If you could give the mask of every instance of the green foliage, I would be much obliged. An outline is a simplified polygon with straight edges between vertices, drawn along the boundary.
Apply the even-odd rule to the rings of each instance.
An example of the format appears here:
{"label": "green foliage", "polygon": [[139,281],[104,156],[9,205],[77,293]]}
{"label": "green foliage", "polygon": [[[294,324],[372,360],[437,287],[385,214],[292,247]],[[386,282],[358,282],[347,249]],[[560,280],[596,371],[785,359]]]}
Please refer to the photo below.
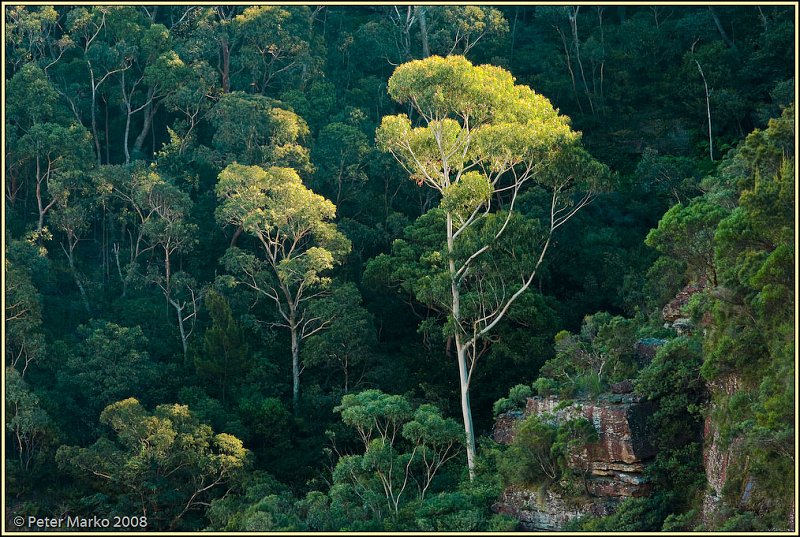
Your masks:
{"label": "green foliage", "polygon": [[502,455],[498,462],[498,468],[506,483],[523,486],[532,486],[557,482],[574,474],[579,474],[580,470],[571,463],[571,459],[585,449],[587,445],[598,441],[598,434],[591,423],[584,418],[560,420],[548,415],[539,416],[531,415],[516,425],[514,436],[510,446]]}
{"label": "green foliage", "polygon": [[334,201],[338,208],[344,202],[353,201],[360,189],[364,187],[368,177],[366,173],[367,159],[371,149],[366,135],[359,129],[347,123],[330,123],[320,130],[312,155],[315,163],[319,163],[314,175],[315,185],[321,186],[317,190]]}
{"label": "green foliage", "polygon": [[702,361],[701,342],[695,338],[680,337],[669,341],[658,349],[656,356],[650,364],[640,372],[635,384],[638,392],[659,403],[658,408],[652,417],[656,434],[656,445],[662,449],[679,446],[698,438],[703,416],[703,406],[708,397],[705,384],[699,376],[699,372]]}
{"label": "green foliage", "polygon": [[[480,361],[468,379],[475,431],[489,431],[493,410],[518,409],[528,395],[592,396],[637,373],[631,358],[632,336],[673,337],[659,311],[686,284],[705,277],[711,287],[685,307],[703,341],[672,341],[636,381],[659,409],[647,427],[661,451],[649,468],[652,496],[623,503],[617,516],[586,522],[594,530],[691,530],[697,525],[703,488],[700,439],[706,382],[712,387],[711,421],[723,449],[734,449],[718,513],[701,530],[784,530],[794,490],[794,98],[793,13],[788,6],[322,6],[8,6],[5,11],[6,477],[10,512],[43,515],[147,512],[157,530],[476,531],[515,529],[515,521],[489,512],[503,487],[495,462],[502,450],[478,439],[473,482],[451,462],[442,465],[421,499],[427,466],[457,432],[448,416],[458,416],[457,354]],[[331,409],[366,387],[403,395],[408,405],[392,448],[366,445]],[[213,484],[223,451],[238,460],[238,447],[217,445],[199,422],[241,439],[252,451],[252,465],[205,491],[179,516],[199,484]],[[412,477],[395,509],[387,501],[379,475],[406,462]],[[97,421],[103,407],[129,396],[162,413],[115,406],[117,433]],[[469,339],[513,296],[500,322],[465,347]],[[579,489],[581,476],[571,470],[561,475],[561,492]],[[328,465],[322,447],[326,428],[337,435]],[[459,312],[454,314],[451,260],[458,276]],[[304,399],[291,407],[294,384],[303,374]],[[355,466],[334,482],[331,472],[341,459]],[[386,424],[378,397],[354,405],[377,405],[372,418]],[[170,405],[177,400],[197,413],[192,420]],[[568,226],[551,227],[578,208]],[[534,272],[528,291],[514,295]],[[214,188],[227,181],[226,198]],[[448,249],[448,214],[454,240]]]}
{"label": "green foliage", "polygon": [[[791,465],[789,438],[794,438],[793,411],[794,387],[791,382],[794,348],[793,328],[792,269],[794,260],[792,207],[794,203],[794,158],[791,144],[794,107],[786,109],[780,119],[772,120],[766,130],[751,133],[732,159],[740,163],[740,168],[734,171],[740,191],[738,206],[719,225],[715,239],[715,260],[720,265],[721,296],[714,296],[709,309],[714,322],[703,346],[707,357],[702,368],[703,377],[712,382],[735,378],[740,384],[734,394],[716,393],[714,399],[716,409],[712,416],[725,440],[742,439],[751,464],[729,480],[731,485],[724,497],[726,507],[734,513],[760,508],[761,519],[781,525],[791,494],[788,469]],[[734,484],[744,487],[750,480],[755,496],[742,505]],[[742,513],[729,527],[751,527],[748,517]],[[773,498],[762,496],[760,490],[770,490]]]}
{"label": "green foliage", "polygon": [[291,335],[293,394],[294,406],[299,403],[299,378],[301,374],[299,348],[300,341],[323,329],[331,322],[331,318],[307,317],[306,308],[309,300],[320,295],[332,280],[323,274],[341,263],[351,248],[351,243],[338,229],[333,220],[337,209],[330,201],[308,189],[293,169],[272,167],[267,170],[257,166],[243,166],[235,163],[227,166],[219,175],[215,191],[220,204],[215,211],[216,220],[222,225],[231,224],[257,239],[264,260],[231,245],[222,261],[228,270],[237,277],[236,284],[243,285],[274,302],[281,319],[280,325],[288,329]]}
{"label": "green foliage", "polygon": [[[356,430],[363,446],[363,455],[345,455],[340,458],[333,471],[333,485],[331,491],[331,509],[343,509],[358,497],[363,501],[356,519],[366,520],[399,519],[403,505],[413,501],[422,502],[436,475],[448,461],[457,455],[463,434],[455,421],[443,417],[436,406],[424,404],[413,410],[409,402],[402,396],[388,395],[376,390],[368,390],[355,394],[344,395],[341,405],[333,410],[341,413],[343,422]],[[411,487],[412,480],[420,484],[416,491]]]}
{"label": "green foliage", "polygon": [[492,197],[493,191],[493,186],[486,177],[477,172],[472,171],[464,174],[458,183],[447,186],[443,192],[440,207],[448,213],[452,214],[460,221],[466,221],[473,211],[486,205]]}
{"label": "green foliage", "polygon": [[[12,367],[7,367],[5,371],[5,380],[6,411],[5,416],[6,430],[13,441],[9,443],[12,455],[6,462],[12,461],[13,467],[11,477],[17,477],[19,472],[27,472],[43,464],[51,453],[58,439],[58,432],[54,422],[40,404],[40,398],[32,391],[18,371]],[[25,489],[24,483],[15,480],[14,483],[18,486],[20,491]]]}
{"label": "green foliage", "polygon": [[566,331],[559,332],[555,337],[556,356],[547,361],[542,367],[537,391],[542,395],[554,393],[557,389],[561,397],[570,397],[577,394],[595,397],[611,384],[630,377],[637,370],[633,355],[633,349],[636,339],[635,324],[633,320],[627,319],[604,312],[599,312],[585,317],[579,334],[572,334]]}
{"label": "green foliage", "polygon": [[59,380],[63,390],[70,394],[77,404],[86,410],[82,417],[88,425],[95,422],[90,418],[90,413],[98,413],[105,407],[116,400],[142,393],[147,385],[157,381],[159,374],[159,367],[153,363],[144,348],[148,343],[139,327],[125,327],[106,321],[93,321],[86,325],[79,326],[77,334],[79,338],[72,352],[67,354],[59,371]]}
{"label": "green foliage", "polygon": [[571,532],[576,530],[594,532],[617,531],[657,531],[661,529],[661,524],[665,507],[664,502],[656,498],[627,498],[618,506],[613,514],[609,516],[596,518],[586,517],[576,520],[568,524],[564,529]]}
{"label": "green foliage", "polygon": [[316,301],[309,307],[310,316],[332,320],[326,329],[308,338],[303,350],[303,362],[309,366],[322,366],[329,370],[340,371],[343,378],[342,389],[344,393],[356,388],[363,382],[371,360],[371,354],[377,344],[374,327],[374,316],[361,306],[362,299],[358,290],[353,284],[333,285],[330,296]]}
{"label": "green foliage", "polygon": [[213,324],[204,333],[202,353],[195,356],[194,363],[199,375],[218,387],[223,405],[225,402],[226,390],[241,384],[246,374],[252,366],[252,360],[243,329],[238,324],[233,317],[229,304],[223,296],[211,290],[205,297],[205,305],[209,312]]}
{"label": "green foliage", "polygon": [[717,226],[727,215],[727,211],[723,208],[707,202],[703,198],[691,201],[686,207],[679,204],[672,207],[660,220],[658,228],[651,231],[647,236],[646,244],[657,249],[660,253],[669,258],[686,264],[691,279],[695,281],[707,278],[715,285],[717,280],[717,272],[714,262],[714,234]]}
{"label": "green foliage", "polygon": [[45,340],[42,330],[42,298],[32,279],[33,274],[40,257],[31,243],[15,241],[7,246],[9,250],[5,264],[6,283],[5,290],[5,341],[6,365],[15,368],[23,376],[30,365],[42,360],[46,353]]}
{"label": "green foliage", "polygon": [[[54,110],[58,99],[58,95],[41,68],[32,63],[26,63],[21,70],[8,80],[6,106],[7,120],[22,130],[27,131],[34,125],[49,121],[53,116]],[[31,102],[30,95],[37,95],[36,99]]]}
{"label": "green foliage", "polygon": [[115,433],[116,441],[103,437],[89,447],[62,446],[55,455],[60,468],[87,482],[94,490],[107,496],[109,513],[130,516],[137,512],[148,517],[148,527],[163,529],[196,528],[199,521],[194,512],[228,486],[246,466],[248,452],[236,437],[224,433],[214,434],[208,425],[200,424],[185,405],[159,405],[152,414],[146,411],[136,399],[129,398],[107,406],[101,415],[101,423],[108,425]]}
{"label": "green foliage", "polygon": [[209,114],[209,119],[214,127],[213,147],[218,151],[223,165],[238,162],[244,165],[259,165],[292,167],[305,172],[311,171],[308,152],[300,143],[309,132],[306,122],[293,112],[279,107],[279,103],[259,95],[249,95],[239,92],[234,92],[223,95]]}
{"label": "green foliage", "polygon": [[512,387],[509,391],[507,398],[502,398],[496,401],[493,406],[493,412],[495,416],[510,410],[519,410],[524,408],[527,402],[527,399],[533,395],[533,391],[530,385],[519,384]]}

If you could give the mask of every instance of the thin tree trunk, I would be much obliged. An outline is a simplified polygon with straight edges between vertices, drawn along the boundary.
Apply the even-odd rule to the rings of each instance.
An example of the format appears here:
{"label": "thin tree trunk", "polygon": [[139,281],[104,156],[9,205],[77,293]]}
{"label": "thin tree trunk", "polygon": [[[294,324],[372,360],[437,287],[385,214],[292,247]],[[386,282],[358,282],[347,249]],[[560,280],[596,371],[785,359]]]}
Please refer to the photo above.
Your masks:
{"label": "thin tree trunk", "polygon": [[[110,162],[110,145],[109,138],[108,103],[104,96],[105,126],[105,149],[106,163],[109,164]],[[99,162],[99,155],[98,160]]]}
{"label": "thin tree trunk", "polygon": [[466,350],[462,341],[460,318],[460,291],[457,281],[454,254],[454,237],[452,215],[448,211],[447,216],[447,232],[448,264],[451,282],[452,307],[453,319],[456,332],[454,337],[456,345],[461,399],[461,405],[465,436],[465,442],[467,453],[467,458],[470,480],[474,479],[475,455],[475,443],[469,396],[469,368],[467,362]]}
{"label": "thin tree trunk", "polygon": [[133,92],[132,90],[130,99],[126,94],[125,87],[125,73],[123,70],[121,78],[121,88],[125,106],[126,108],[126,122],[125,126],[123,144],[125,159],[125,165],[130,164],[129,141],[130,124],[132,115],[131,102],[130,102]]}
{"label": "thin tree trunk", "polygon": [[710,109],[710,100],[709,98],[710,94],[705,76],[699,63],[695,58],[695,62],[702,77],[705,90],[705,94],[707,107],[708,131],[709,143],[709,151],[710,159],[713,163],[714,160],[713,155],[712,123]]}
{"label": "thin tree trunk", "polygon": [[239,226],[234,233],[231,240],[229,247],[234,247],[238,238],[241,234],[243,230],[242,226]]}
{"label": "thin tree trunk", "polygon": [[760,6],[756,6],[760,16],[764,30],[765,34],[768,30],[768,22],[766,17],[761,7]]}
{"label": "thin tree trunk", "polygon": [[[92,135],[94,140],[98,165],[102,165],[101,158],[101,150],[97,133],[96,112],[95,108],[96,104],[96,99],[97,87],[95,84],[94,72],[90,62],[87,62],[88,64],[90,75],[90,81],[92,94],[91,95],[91,119]],[[105,143],[109,143],[107,139]]]}
{"label": "thin tree trunk", "polygon": [[593,117],[595,113],[592,99],[588,87],[585,75],[580,52],[580,45],[577,26],[577,18],[579,10],[579,6],[576,6],[573,15],[568,15],[571,27],[576,54],[576,57],[585,91]]}
{"label": "thin tree trunk", "polygon": [[422,44],[422,48],[423,58],[426,58],[430,56],[429,41],[427,27],[425,8],[422,6],[415,6],[415,10],[417,14],[419,20],[420,32],[420,36]]}
{"label": "thin tree trunk", "polygon": [[296,323],[292,320],[290,323],[292,360],[293,399],[293,408],[296,412],[299,404],[300,388],[300,375],[299,350],[299,343]]}
{"label": "thin tree trunk", "polygon": [[69,252],[62,245],[62,248],[67,258],[71,273],[80,293],[82,302],[87,313],[91,318],[92,312],[85,289],[79,277],[74,264],[74,256],[71,246]]}
{"label": "thin tree trunk", "polygon": [[574,72],[572,68],[571,60],[571,56],[569,52],[569,48],[565,37],[559,26],[555,26],[555,27],[561,38],[565,53],[566,63],[569,72],[576,101],[579,110],[582,115],[584,113],[579,95],[577,91],[576,81]]}
{"label": "thin tree trunk", "polygon": [[461,341],[461,337],[457,333],[456,338],[459,371],[460,389],[460,401],[464,426],[468,468],[470,480],[474,480],[475,474],[475,461],[476,453],[474,433],[469,393],[469,370],[467,362],[466,351]]}
{"label": "thin tree trunk", "polygon": [[725,30],[717,13],[712,6],[708,6],[708,9],[711,14],[720,35],[728,47],[736,53],[738,54],[738,49],[735,44],[729,36]]}
{"label": "thin tree trunk", "polygon": [[230,93],[230,80],[229,76],[230,72],[230,49],[226,39],[222,39],[220,43],[221,47],[220,51],[221,57],[221,70],[220,68],[223,93]]}
{"label": "thin tree trunk", "polygon": [[128,146],[130,127],[131,115],[130,106],[128,106],[125,129],[124,134],[124,145],[125,163],[126,165],[130,164],[130,159],[129,144]]}
{"label": "thin tree trunk", "polygon": [[178,315],[178,329],[181,334],[181,344],[183,348],[183,357],[185,360],[188,353],[188,344],[189,336],[186,335],[186,328],[183,323],[183,311],[187,304],[180,306],[176,300],[172,300],[168,295],[166,300],[171,304],[175,311]]}
{"label": "thin tree trunk", "polygon": [[40,233],[42,232],[45,211],[43,207],[42,197],[41,190],[41,184],[42,180],[41,175],[41,169],[40,158],[38,155],[36,158],[36,195],[39,217],[38,215],[37,232]]}
{"label": "thin tree trunk", "polygon": [[187,338],[185,330],[183,317],[182,315],[183,307],[179,307],[177,302],[169,299],[170,303],[172,304],[176,311],[178,320],[179,328],[181,339],[184,358],[187,356]]}
{"label": "thin tree trunk", "polygon": [[137,151],[141,151],[144,141],[150,130],[154,116],[157,111],[158,106],[153,104],[152,97],[152,93],[149,97],[150,101],[144,110],[144,116],[142,129],[140,133],[137,137],[134,143],[134,149]]}
{"label": "thin tree trunk", "polygon": [[515,37],[518,18],[520,8],[517,5],[516,9],[515,7],[514,20],[512,25],[510,47],[509,58],[509,65],[513,67],[513,61],[515,41]]}

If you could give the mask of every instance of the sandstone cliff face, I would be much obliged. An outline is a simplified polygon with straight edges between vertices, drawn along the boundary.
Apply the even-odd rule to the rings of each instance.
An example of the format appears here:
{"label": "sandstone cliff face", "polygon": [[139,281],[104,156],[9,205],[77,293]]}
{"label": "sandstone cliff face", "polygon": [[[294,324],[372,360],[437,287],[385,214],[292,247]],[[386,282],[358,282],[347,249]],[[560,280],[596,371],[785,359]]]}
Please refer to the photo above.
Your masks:
{"label": "sandstone cliff face", "polygon": [[599,435],[599,442],[586,447],[571,458],[569,466],[588,471],[585,497],[566,499],[549,490],[539,491],[509,488],[494,507],[495,511],[512,515],[519,519],[522,528],[532,530],[552,530],[561,528],[568,521],[583,515],[603,516],[611,513],[622,498],[645,495],[650,491],[643,474],[646,465],[656,452],[647,440],[646,419],[654,410],[653,404],[634,394],[607,394],[593,401],[582,400],[566,403],[555,397],[529,398],[525,410],[503,414],[497,420],[493,433],[494,441],[506,444],[513,440],[515,425],[526,416],[551,414],[557,422],[584,417],[593,424]]}
{"label": "sandstone cliff face", "polygon": [[612,514],[619,500],[611,498],[594,498],[588,497],[579,503],[571,502],[549,490],[535,491],[511,487],[505,490],[498,502],[492,507],[495,512],[511,516],[519,520],[521,529],[526,530],[535,530],[558,531],[567,523],[576,518],[589,514],[599,517]]}
{"label": "sandstone cliff face", "polygon": [[[704,469],[709,488],[703,500],[702,516],[704,523],[708,526],[719,508],[723,489],[727,478],[728,468],[738,449],[738,442],[734,442],[723,448],[721,441],[720,434],[711,417],[713,407],[707,416],[704,425],[704,448],[703,457]],[[708,387],[711,391],[731,395],[738,389],[738,379],[731,377]]]}

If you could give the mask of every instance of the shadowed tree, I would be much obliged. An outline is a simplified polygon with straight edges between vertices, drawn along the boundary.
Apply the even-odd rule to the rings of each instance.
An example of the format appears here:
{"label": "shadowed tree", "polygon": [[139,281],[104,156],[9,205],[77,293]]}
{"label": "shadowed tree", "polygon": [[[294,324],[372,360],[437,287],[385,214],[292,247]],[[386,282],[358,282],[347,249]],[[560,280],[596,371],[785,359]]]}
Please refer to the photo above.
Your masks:
{"label": "shadowed tree", "polygon": [[332,319],[313,316],[307,307],[308,302],[324,294],[330,280],[322,274],[341,262],[351,247],[350,241],[340,232],[332,221],[335,216],[336,208],[330,201],[306,188],[295,171],[289,168],[273,167],[266,170],[260,167],[231,164],[220,173],[216,191],[220,204],[216,211],[217,221],[223,225],[234,225],[255,238],[262,256],[258,257],[232,246],[226,254],[223,261],[228,270],[236,275],[236,282],[275,302],[280,319],[275,325],[289,330],[291,338],[293,397],[295,408],[299,400],[301,367],[300,356],[300,341],[328,327]]}
{"label": "shadowed tree", "polygon": [[199,374],[219,386],[222,403],[226,402],[226,391],[231,385],[239,383],[251,365],[249,354],[249,348],[243,330],[233,317],[230,306],[223,296],[211,290],[205,297],[204,303],[212,319],[212,326],[205,331],[203,342],[203,352],[194,359],[195,366]]}

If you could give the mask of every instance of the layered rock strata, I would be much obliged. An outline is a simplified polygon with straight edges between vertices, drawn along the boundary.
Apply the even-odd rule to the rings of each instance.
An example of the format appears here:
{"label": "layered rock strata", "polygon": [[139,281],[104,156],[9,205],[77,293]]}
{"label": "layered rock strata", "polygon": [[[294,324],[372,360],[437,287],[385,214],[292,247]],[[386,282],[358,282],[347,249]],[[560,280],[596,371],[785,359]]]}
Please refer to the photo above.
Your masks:
{"label": "layered rock strata", "polygon": [[[599,441],[585,447],[570,458],[569,466],[587,472],[586,494],[578,498],[563,498],[551,490],[528,490],[509,487],[494,507],[495,511],[512,515],[518,519],[522,528],[529,530],[552,530],[561,528],[568,521],[583,515],[601,516],[610,514],[622,498],[645,496],[650,490],[643,473],[647,463],[656,454],[647,437],[647,418],[654,410],[653,404],[632,393],[606,394],[594,400],[560,401],[557,397],[529,398],[525,410],[505,413],[497,419],[493,433],[494,440],[507,445],[514,439],[514,426],[526,417],[533,415],[549,415],[558,423],[582,417],[591,422],[598,433]],[[618,391],[628,391],[625,386]]]}

